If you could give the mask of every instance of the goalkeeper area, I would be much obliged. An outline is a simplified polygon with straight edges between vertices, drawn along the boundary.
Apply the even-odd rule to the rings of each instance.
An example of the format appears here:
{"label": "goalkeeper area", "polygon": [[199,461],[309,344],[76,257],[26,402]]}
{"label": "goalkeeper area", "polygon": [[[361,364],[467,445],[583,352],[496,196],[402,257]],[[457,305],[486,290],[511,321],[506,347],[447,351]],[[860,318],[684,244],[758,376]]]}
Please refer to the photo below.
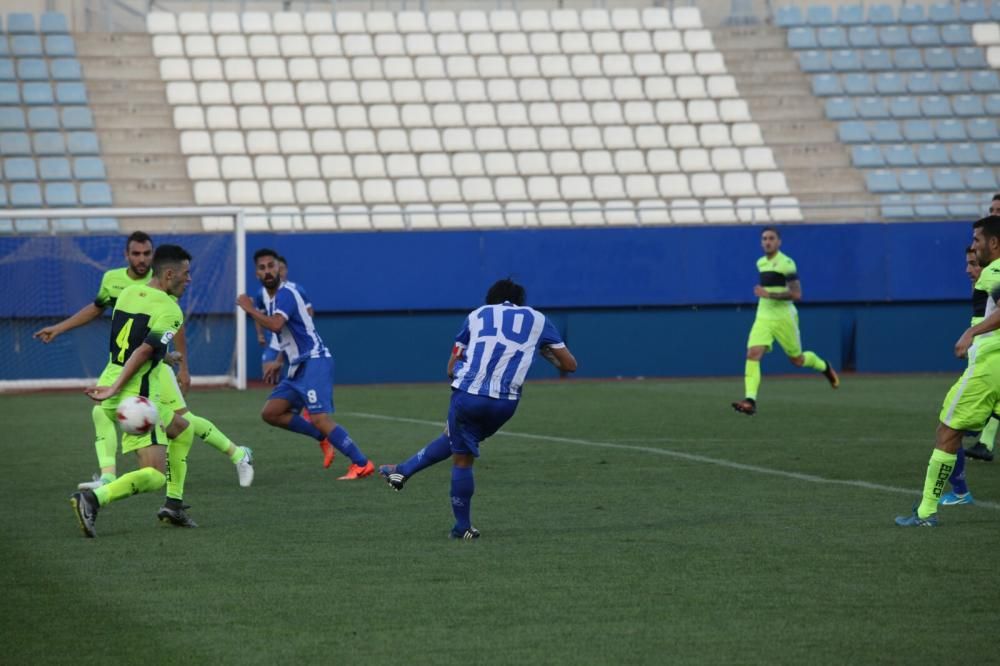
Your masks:
{"label": "goalkeeper area", "polygon": [[[450,541],[449,464],[425,469],[396,494],[377,478],[350,483],[334,481],[348,463],[340,457],[325,471],[314,441],[265,426],[257,415],[267,390],[194,390],[187,396],[190,408],[254,451],[257,476],[251,489],[239,488],[232,464],[197,442],[190,455],[186,497],[199,529],[179,530],[156,523],[160,495],[141,495],[101,512],[96,540],[81,538],[67,497],[95,468],[89,401],[76,391],[0,395],[7,430],[0,440],[6,501],[0,519],[4,598],[0,618],[5,663],[107,662],[148,651],[152,662],[441,664],[810,663],[993,663],[996,655],[1000,490],[1000,463],[968,462],[967,477],[977,505],[942,508],[936,530],[905,530],[893,525],[893,516],[907,513],[920,491],[940,403],[954,377],[950,375],[848,376],[836,394],[814,377],[768,379],[765,405],[752,420],[732,413],[729,405],[740,379],[535,383],[507,428],[486,443],[477,466],[473,516],[483,538],[471,543]],[[441,432],[450,391],[443,385],[337,386],[337,418],[378,465],[399,462]],[[135,461],[120,459],[119,471],[133,469]]]}

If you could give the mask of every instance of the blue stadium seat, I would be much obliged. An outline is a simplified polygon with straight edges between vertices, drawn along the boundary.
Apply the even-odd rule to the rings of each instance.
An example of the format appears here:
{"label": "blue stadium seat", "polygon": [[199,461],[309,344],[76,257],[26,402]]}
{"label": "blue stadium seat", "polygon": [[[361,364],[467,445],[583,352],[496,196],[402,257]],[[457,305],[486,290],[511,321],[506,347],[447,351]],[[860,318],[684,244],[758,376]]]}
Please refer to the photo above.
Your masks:
{"label": "blue stadium seat", "polygon": [[893,61],[897,69],[910,70],[920,70],[924,66],[920,50],[913,48],[901,48],[894,51]]}
{"label": "blue stadium seat", "polygon": [[78,60],[74,58],[59,58],[51,61],[51,75],[53,80],[60,81],[82,81],[82,73],[80,64]]}
{"label": "blue stadium seat", "polygon": [[965,184],[967,188],[976,191],[983,191],[996,192],[1000,187],[993,169],[980,167],[968,170],[965,175]]}
{"label": "blue stadium seat", "polygon": [[926,22],[925,10],[923,5],[910,3],[899,6],[899,22],[905,24],[920,24]]}
{"label": "blue stadium seat", "polygon": [[917,166],[917,159],[912,147],[906,144],[887,145],[883,150],[886,164],[893,167],[912,167]]}
{"label": "blue stadium seat", "polygon": [[995,166],[1000,165],[1000,142],[991,142],[983,145],[983,161],[987,164]]}
{"label": "blue stadium seat", "polygon": [[895,23],[895,18],[892,6],[885,4],[874,4],[869,6],[868,13],[868,23],[875,25],[886,25]]}
{"label": "blue stadium seat", "polygon": [[848,47],[848,42],[846,34],[843,28],[838,26],[829,26],[818,29],[817,38],[819,46],[823,48],[834,49],[844,49]]}
{"label": "blue stadium seat", "polygon": [[868,130],[867,124],[861,121],[849,121],[839,123],[838,128],[838,138],[842,143],[851,144],[866,143],[871,140],[870,134]]}
{"label": "blue stadium seat", "polygon": [[856,48],[877,48],[879,44],[877,31],[870,26],[858,25],[850,28],[848,34],[848,41],[850,45]]}
{"label": "blue stadium seat", "polygon": [[17,60],[17,74],[20,79],[26,81],[48,81],[49,77],[48,67],[45,60],[37,58],[22,58]]}
{"label": "blue stadium seat", "polygon": [[37,35],[15,35],[10,38],[10,49],[12,54],[18,57],[39,57],[43,55],[41,40]]}
{"label": "blue stadium seat", "polygon": [[827,53],[823,51],[811,50],[803,51],[798,53],[799,64],[802,71],[807,73],[826,72],[831,70]]}
{"label": "blue stadium seat", "polygon": [[61,82],[56,84],[56,98],[60,104],[69,105],[85,105],[88,103],[85,85],[81,82]]}
{"label": "blue stadium seat", "polygon": [[69,132],[67,145],[69,154],[76,155],[98,155],[100,152],[98,140],[96,134],[92,132],[82,131]]}
{"label": "blue stadium seat", "polygon": [[40,24],[40,32],[44,34],[68,34],[68,23],[65,15],[59,12],[45,12],[41,15]]}
{"label": "blue stadium seat", "polygon": [[971,31],[967,25],[958,24],[942,25],[941,32],[942,41],[945,45],[952,46],[964,46],[973,45],[974,43]]}
{"label": "blue stadium seat", "polygon": [[19,158],[8,158],[4,159],[3,171],[4,179],[8,181],[28,181],[33,182],[38,180],[38,176],[34,159],[27,157],[21,157]]}
{"label": "blue stadium seat", "polygon": [[42,180],[51,181],[67,181],[72,179],[72,175],[68,159],[61,157],[48,157],[39,159],[39,175]]}
{"label": "blue stadium seat", "polygon": [[60,132],[35,132],[33,136],[34,153],[37,155],[61,155],[66,153],[66,147],[64,141],[63,136]]}
{"label": "blue stadium seat", "polygon": [[936,25],[925,25],[914,26],[911,31],[911,40],[914,45],[924,47],[935,47],[940,46],[942,41],[940,33]]}
{"label": "blue stadium seat", "polygon": [[52,207],[68,207],[77,205],[76,189],[72,183],[66,182],[61,183],[47,183],[44,187],[44,193],[46,205]]}
{"label": "blue stadium seat", "polygon": [[864,24],[864,9],[862,4],[839,4],[837,10],[837,23],[844,26],[858,26]]}
{"label": "blue stadium seat", "polygon": [[88,231],[113,234],[119,234],[120,228],[117,219],[113,218],[86,218],[85,223]]}
{"label": "blue stadium seat", "polygon": [[85,229],[85,227],[82,219],[78,218],[52,218],[52,227],[54,232],[59,233],[82,233]]}
{"label": "blue stadium seat", "polygon": [[5,132],[0,135],[0,154],[7,156],[30,155],[32,151],[29,138],[27,134],[22,132]]}
{"label": "blue stadium seat", "polygon": [[952,146],[950,153],[952,163],[961,166],[979,166],[984,162],[976,144],[968,143],[960,143]]}
{"label": "blue stadium seat", "polygon": [[920,169],[909,169],[902,171],[899,175],[899,184],[902,191],[907,192],[922,192],[931,190],[931,180],[926,170]]}
{"label": "blue stadium seat", "polygon": [[20,104],[21,100],[18,83],[8,82],[4,82],[0,84],[0,105],[13,105]]}
{"label": "blue stadium seat", "polygon": [[981,22],[990,20],[990,15],[982,1],[975,0],[964,0],[960,3],[959,12],[959,17],[962,22],[969,23]]}
{"label": "blue stadium seat", "polygon": [[948,152],[942,144],[934,143],[926,143],[918,146],[917,151],[917,160],[920,165],[925,166],[947,166],[950,162]]}
{"label": "blue stadium seat", "polygon": [[774,19],[775,23],[778,27],[789,28],[804,25],[805,23],[801,8],[796,5],[785,5],[776,9]]}
{"label": "blue stadium seat", "polygon": [[955,192],[962,191],[964,188],[962,177],[960,172],[954,169],[946,168],[940,168],[933,171],[932,183],[933,189],[939,192]]}
{"label": "blue stadium seat", "polygon": [[818,26],[831,26],[835,24],[834,14],[831,6],[824,4],[812,4],[807,7],[806,21],[809,25]]}
{"label": "blue stadium seat", "polygon": [[882,152],[877,146],[865,145],[855,145],[851,147],[852,165],[858,168],[868,168],[881,167],[885,165],[885,161]]}
{"label": "blue stadium seat", "polygon": [[7,28],[7,32],[11,34],[34,34],[36,31],[34,18],[34,14],[17,12],[8,15]]}
{"label": "blue stadium seat", "polygon": [[941,195],[927,193],[917,195],[914,199],[914,205],[915,213],[917,217],[942,219],[948,217],[946,201]]}
{"label": "blue stadium seat", "polygon": [[895,193],[899,191],[899,184],[896,176],[892,171],[880,169],[866,172],[865,177],[868,190],[873,193]]}
{"label": "blue stadium seat", "polygon": [[857,117],[854,104],[851,99],[843,97],[834,97],[826,100],[826,114],[829,119],[834,120],[849,120]]}
{"label": "blue stadium seat", "polygon": [[987,69],[990,67],[985,57],[983,49],[976,47],[960,47],[955,50],[955,61],[958,68],[965,69]]}
{"label": "blue stadium seat", "polygon": [[968,136],[971,140],[980,141],[993,141],[1000,140],[1000,133],[995,120],[991,118],[977,118],[967,121]]}
{"label": "blue stadium seat", "polygon": [[886,99],[880,96],[860,97],[856,103],[858,117],[866,119],[876,119],[887,118],[890,116],[888,106],[886,103]]}
{"label": "blue stadium seat", "polygon": [[23,102],[27,105],[51,105],[55,102],[51,85],[46,82],[31,82],[23,84],[22,89],[22,96]]}
{"label": "blue stadium seat", "polygon": [[62,109],[62,122],[64,127],[68,129],[93,129],[94,127],[92,112],[88,107],[82,106],[69,106]]}
{"label": "blue stadium seat", "polygon": [[947,98],[939,95],[934,95],[922,98],[921,103],[921,110],[924,116],[932,118],[942,118],[952,116],[951,106]]}
{"label": "blue stadium seat", "polygon": [[17,77],[15,71],[14,60],[7,58],[0,58],[0,81],[15,81]]}
{"label": "blue stadium seat", "polygon": [[843,85],[845,92],[849,95],[875,95],[875,90],[871,75],[860,72],[854,72],[844,75]]}
{"label": "blue stadium seat", "polygon": [[924,55],[925,64],[927,68],[937,70],[947,70],[954,69],[955,63],[951,50],[947,48],[938,47],[925,50]]}
{"label": "blue stadium seat", "polygon": [[25,219],[14,219],[15,230],[19,233],[47,233],[49,229],[47,220],[42,218],[29,218]]}
{"label": "blue stadium seat", "polygon": [[969,92],[969,87],[968,82],[963,72],[953,71],[943,72],[939,75],[937,80],[938,88],[942,93],[949,94],[959,94]]}
{"label": "blue stadium seat", "polygon": [[911,204],[909,196],[898,194],[881,197],[881,207],[882,217],[886,219],[908,219],[914,217],[914,210]]}
{"label": "blue stadium seat", "polygon": [[978,95],[960,95],[952,98],[952,106],[955,115],[962,117],[982,116],[985,112],[982,100]]}
{"label": "blue stadium seat", "polygon": [[964,123],[958,120],[951,118],[937,121],[935,125],[935,135],[939,141],[948,142],[957,142],[964,141],[968,139]]}
{"label": "blue stadium seat", "polygon": [[25,119],[23,111],[17,107],[0,107],[0,130],[16,130],[25,129]]}
{"label": "blue stadium seat", "polygon": [[804,26],[789,29],[787,36],[787,43],[789,48],[794,49],[817,49],[818,43],[813,28]]}
{"label": "blue stadium seat", "polygon": [[920,106],[916,98],[908,96],[897,96],[891,98],[890,105],[890,113],[893,118],[917,118],[922,115]]}
{"label": "blue stadium seat", "polygon": [[928,10],[928,20],[933,23],[953,23],[957,21],[958,16],[951,4],[944,2],[940,2],[930,6]]}
{"label": "blue stadium seat", "polygon": [[104,164],[100,157],[81,157],[75,159],[73,168],[74,176],[77,180],[106,180],[106,172]]}
{"label": "blue stadium seat", "polygon": [[905,27],[897,25],[890,25],[879,28],[879,41],[882,46],[888,48],[896,48],[910,46],[910,36],[908,31]]}
{"label": "blue stadium seat", "polygon": [[990,94],[985,97],[984,106],[987,116],[994,117],[1000,116],[1000,94]]}
{"label": "blue stadium seat", "polygon": [[893,65],[890,52],[883,49],[866,49],[861,52],[864,69],[876,71],[887,70],[893,69]]}
{"label": "blue stadium seat", "polygon": [[985,93],[991,93],[1000,91],[1000,79],[996,71],[976,71],[971,73],[969,82],[972,90],[976,92]]}
{"label": "blue stadium seat", "polygon": [[897,143],[903,141],[899,123],[893,120],[883,120],[875,123],[871,128],[871,136],[873,141],[880,143]]}
{"label": "blue stadium seat", "polygon": [[28,123],[32,130],[58,130],[60,126],[58,114],[55,107],[47,106],[31,107],[28,112]]}
{"label": "blue stadium seat", "polygon": [[970,193],[961,193],[953,194],[948,197],[948,210],[950,216],[970,220],[978,219],[982,216],[982,212],[987,206],[980,203],[980,197]]}
{"label": "blue stadium seat", "polygon": [[[0,219],[0,233],[8,234],[13,233],[14,229],[13,221],[9,218]],[[6,202],[6,196],[4,195],[0,198],[4,202]],[[0,185],[0,190],[2,190],[2,185]]]}
{"label": "blue stadium seat", "polygon": [[834,71],[855,71],[863,69],[861,59],[857,51],[849,49],[841,49],[843,50],[833,51],[830,55],[830,63]]}
{"label": "blue stadium seat", "polygon": [[1000,3],[994,2],[991,7],[990,15],[992,20],[1000,21]]}
{"label": "blue stadium seat", "polygon": [[887,95],[905,94],[906,90],[906,82],[901,74],[894,72],[879,72],[875,77],[875,89],[878,94]]}
{"label": "blue stadium seat", "polygon": [[926,72],[913,72],[907,75],[907,88],[910,93],[920,95],[925,95],[936,94],[938,91],[938,84],[933,74]]}
{"label": "blue stadium seat", "polygon": [[112,205],[112,201],[111,190],[108,184],[103,182],[87,182],[80,185],[80,201],[85,206],[91,206],[108,207]]}
{"label": "blue stadium seat", "polygon": [[917,119],[913,120],[908,120],[903,123],[903,136],[907,141],[915,143],[926,142],[931,142],[935,140],[934,130],[931,121],[922,119]]}
{"label": "blue stadium seat", "polygon": [[6,35],[0,33],[0,56],[6,56],[10,55],[9,43]]}
{"label": "blue stadium seat", "polygon": [[45,53],[51,57],[73,57],[77,56],[74,42],[72,37],[68,35],[50,35],[45,38]]}
{"label": "blue stadium seat", "polygon": [[812,77],[812,90],[814,95],[820,97],[825,97],[844,94],[840,79],[836,74],[817,74]]}
{"label": "blue stadium seat", "polygon": [[[6,207],[8,202],[7,197],[6,189],[4,185],[0,183],[0,207]],[[2,224],[4,220],[0,220],[0,224]]]}
{"label": "blue stadium seat", "polygon": [[41,207],[42,203],[42,199],[40,187],[37,183],[17,183],[10,186],[10,203],[13,208],[34,208]]}

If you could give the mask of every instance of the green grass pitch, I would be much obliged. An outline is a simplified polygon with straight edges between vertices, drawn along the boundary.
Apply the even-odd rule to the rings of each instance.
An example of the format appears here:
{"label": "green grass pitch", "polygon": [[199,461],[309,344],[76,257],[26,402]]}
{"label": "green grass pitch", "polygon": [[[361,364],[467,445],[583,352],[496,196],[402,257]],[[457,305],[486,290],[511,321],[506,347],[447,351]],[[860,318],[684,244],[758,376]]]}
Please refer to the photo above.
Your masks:
{"label": "green grass pitch", "polygon": [[[101,510],[95,541],[81,537],[67,499],[77,483],[95,471],[89,400],[77,392],[0,396],[2,473],[0,625],[3,663],[422,664],[694,664],[995,663],[1000,622],[1000,463],[968,463],[968,479],[979,505],[942,509],[939,529],[906,530],[893,526],[892,517],[908,511],[921,487],[941,401],[954,376],[903,377],[846,377],[840,390],[832,392],[821,378],[765,378],[757,417],[737,416],[728,405],[742,392],[740,379],[528,384],[522,406],[505,431],[489,441],[477,466],[473,520],[484,536],[475,543],[450,542],[449,467],[445,462],[413,478],[402,493],[393,493],[380,479],[336,482],[347,463],[341,456],[325,471],[314,441],[267,427],[257,416],[266,391],[194,391],[188,405],[255,451],[257,478],[251,489],[239,489],[232,464],[197,441],[190,457],[187,497],[200,529],[178,530],[155,522],[162,495],[135,496]],[[446,414],[449,390],[443,386],[338,387],[338,419],[377,464],[399,462],[438,434]],[[120,458],[121,472],[135,464]]]}

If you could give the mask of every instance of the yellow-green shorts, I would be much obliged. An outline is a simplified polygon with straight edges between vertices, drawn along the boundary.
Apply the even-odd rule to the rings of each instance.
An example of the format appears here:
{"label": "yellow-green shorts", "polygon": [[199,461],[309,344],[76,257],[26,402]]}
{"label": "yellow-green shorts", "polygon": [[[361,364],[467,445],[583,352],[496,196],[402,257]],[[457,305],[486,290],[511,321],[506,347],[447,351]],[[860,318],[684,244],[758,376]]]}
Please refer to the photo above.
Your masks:
{"label": "yellow-green shorts", "polygon": [[941,423],[955,430],[979,430],[984,426],[1000,400],[1000,352],[995,351],[978,358],[974,346],[969,351],[969,363],[967,369],[947,393],[939,417]]}
{"label": "yellow-green shorts", "polygon": [[795,358],[802,354],[801,338],[798,323],[798,315],[794,314],[787,317],[773,319],[769,318],[756,318],[751,329],[747,343],[748,348],[759,346],[766,347],[767,352],[771,351],[773,342],[776,340],[788,357]]}
{"label": "yellow-green shorts", "polygon": [[[174,373],[170,367],[159,363],[153,370],[149,383],[150,389],[149,399],[156,407],[159,414],[159,423],[151,432],[141,435],[133,435],[122,431],[121,448],[123,453],[128,453],[154,444],[167,445],[165,426],[171,422],[174,412],[187,407],[177,382]],[[110,419],[117,422],[116,409],[121,400],[138,394],[134,392],[123,392],[101,403],[101,407],[107,412]]]}

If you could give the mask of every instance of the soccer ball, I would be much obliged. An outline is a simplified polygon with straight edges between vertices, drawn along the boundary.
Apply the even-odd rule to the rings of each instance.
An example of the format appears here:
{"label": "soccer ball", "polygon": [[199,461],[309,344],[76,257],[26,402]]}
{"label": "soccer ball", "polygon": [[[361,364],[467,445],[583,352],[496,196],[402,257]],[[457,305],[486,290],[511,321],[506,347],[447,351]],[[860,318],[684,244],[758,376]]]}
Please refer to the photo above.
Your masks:
{"label": "soccer ball", "polygon": [[116,412],[118,422],[122,430],[133,435],[142,435],[151,431],[157,425],[159,418],[158,411],[150,400],[142,396],[134,396],[122,400],[118,406]]}

